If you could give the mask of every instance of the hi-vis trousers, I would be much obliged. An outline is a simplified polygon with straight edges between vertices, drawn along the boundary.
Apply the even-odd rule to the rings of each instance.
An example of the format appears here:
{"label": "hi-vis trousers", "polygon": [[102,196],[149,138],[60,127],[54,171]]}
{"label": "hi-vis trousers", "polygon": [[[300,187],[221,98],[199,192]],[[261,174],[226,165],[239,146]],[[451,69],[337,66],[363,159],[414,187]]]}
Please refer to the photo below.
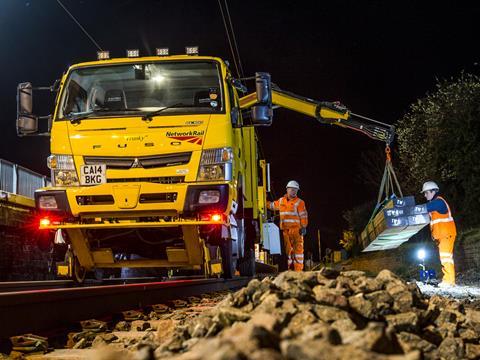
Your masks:
{"label": "hi-vis trousers", "polygon": [[453,255],[453,251],[455,240],[455,236],[449,236],[436,240],[439,248],[440,261],[441,261],[443,276],[442,282],[454,285],[455,283],[455,271]]}
{"label": "hi-vis trousers", "polygon": [[304,250],[303,237],[299,233],[299,229],[300,228],[296,227],[289,228],[283,229],[283,233],[284,245],[288,261],[288,269],[291,269],[291,265],[293,264],[294,270],[299,272],[303,270],[304,262]]}

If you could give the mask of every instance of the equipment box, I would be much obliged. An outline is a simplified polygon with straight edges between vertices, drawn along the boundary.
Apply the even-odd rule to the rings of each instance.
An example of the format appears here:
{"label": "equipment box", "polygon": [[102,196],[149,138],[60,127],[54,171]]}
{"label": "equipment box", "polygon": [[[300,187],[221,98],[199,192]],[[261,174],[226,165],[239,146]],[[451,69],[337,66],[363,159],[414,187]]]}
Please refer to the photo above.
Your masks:
{"label": "equipment box", "polygon": [[385,218],[386,226],[388,228],[401,227],[405,227],[409,225],[409,221],[408,217],[400,216],[402,217],[399,217]]}
{"label": "equipment box", "polygon": [[424,214],[428,214],[427,207],[427,205],[425,204],[419,204],[421,205],[417,205],[408,208],[408,214],[406,215],[415,215]]}
{"label": "equipment box", "polygon": [[406,207],[408,208],[394,208],[384,209],[383,211],[385,218],[393,218],[401,216],[405,216],[410,215],[409,210],[410,208]]}
{"label": "equipment box", "polygon": [[411,216],[408,216],[408,224],[411,225],[426,225],[430,223],[430,217],[428,213],[426,214],[419,214]]}
{"label": "equipment box", "polygon": [[384,207],[385,209],[390,208],[401,208],[415,206],[415,200],[414,196],[405,196],[407,197],[399,198],[394,198],[389,200]]}

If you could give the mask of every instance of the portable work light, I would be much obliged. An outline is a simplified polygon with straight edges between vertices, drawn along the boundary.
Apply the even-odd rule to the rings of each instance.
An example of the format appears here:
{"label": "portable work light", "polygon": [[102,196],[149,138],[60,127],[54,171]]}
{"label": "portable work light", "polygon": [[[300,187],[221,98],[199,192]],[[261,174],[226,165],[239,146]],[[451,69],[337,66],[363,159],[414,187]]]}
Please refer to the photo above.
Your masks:
{"label": "portable work light", "polygon": [[417,255],[418,259],[422,261],[425,260],[426,256],[426,253],[425,249],[422,248],[417,251]]}

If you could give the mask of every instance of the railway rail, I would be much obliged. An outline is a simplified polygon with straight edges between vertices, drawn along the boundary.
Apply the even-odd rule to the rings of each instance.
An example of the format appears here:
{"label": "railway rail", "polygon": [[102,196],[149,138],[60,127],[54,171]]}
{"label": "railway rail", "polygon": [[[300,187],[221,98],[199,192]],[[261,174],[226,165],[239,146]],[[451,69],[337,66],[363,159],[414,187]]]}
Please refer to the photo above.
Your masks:
{"label": "railway rail", "polygon": [[247,284],[251,278],[245,277],[238,277],[229,280],[221,279],[202,279],[174,280],[159,282],[149,282],[115,285],[91,286],[72,288],[61,288],[4,292],[0,294],[0,340],[12,336],[28,333],[42,334],[52,329],[71,326],[71,324],[85,319],[108,317],[126,310],[144,308],[158,303],[190,296],[196,296],[207,293],[241,288]]}

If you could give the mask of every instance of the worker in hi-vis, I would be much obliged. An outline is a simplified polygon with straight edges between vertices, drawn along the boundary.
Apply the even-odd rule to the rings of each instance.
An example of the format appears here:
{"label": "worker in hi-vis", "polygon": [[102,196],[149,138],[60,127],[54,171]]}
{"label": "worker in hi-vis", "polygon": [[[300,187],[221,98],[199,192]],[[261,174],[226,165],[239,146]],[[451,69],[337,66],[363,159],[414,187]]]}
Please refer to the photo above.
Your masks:
{"label": "worker in hi-vis", "polygon": [[443,275],[442,281],[438,286],[450,286],[455,285],[455,272],[453,254],[454,245],[457,233],[455,223],[451,213],[450,207],[443,197],[439,196],[439,187],[434,181],[428,181],[423,184],[422,192],[428,201],[426,205],[430,216],[430,226],[432,237],[439,247],[439,252]]}
{"label": "worker in hi-vis", "polygon": [[299,183],[293,180],[288,182],[286,189],[286,194],[278,200],[271,202],[267,202],[267,207],[271,210],[279,211],[280,217],[280,228],[283,233],[284,245],[288,261],[288,270],[293,265],[295,271],[302,271],[304,264],[304,252],[303,237],[306,233],[306,228],[308,224],[308,216],[304,201],[297,197],[297,193],[299,189]]}

